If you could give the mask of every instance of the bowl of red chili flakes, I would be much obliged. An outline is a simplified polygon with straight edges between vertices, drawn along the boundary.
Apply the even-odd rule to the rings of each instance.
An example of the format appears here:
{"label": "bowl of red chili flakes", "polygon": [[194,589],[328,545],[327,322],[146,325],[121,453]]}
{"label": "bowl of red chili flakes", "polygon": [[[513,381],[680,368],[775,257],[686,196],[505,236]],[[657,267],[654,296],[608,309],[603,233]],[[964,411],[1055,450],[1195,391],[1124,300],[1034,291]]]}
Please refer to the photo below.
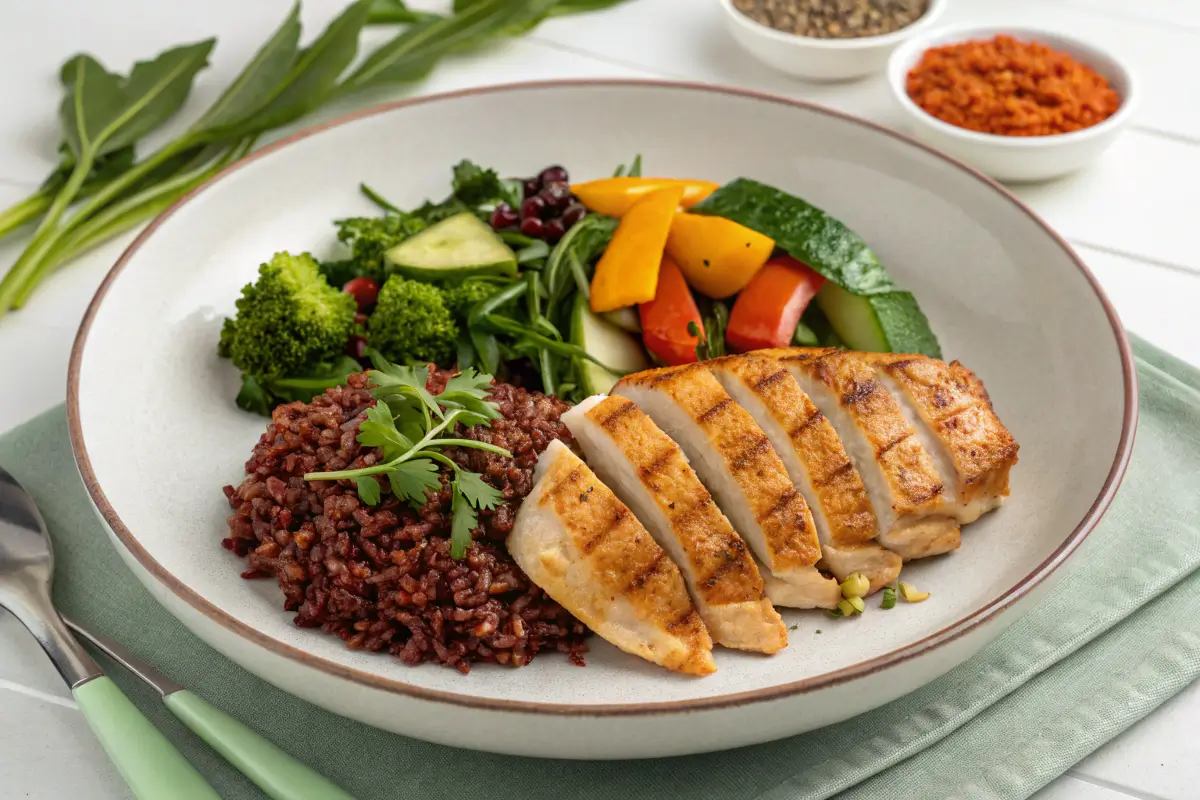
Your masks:
{"label": "bowl of red chili flakes", "polygon": [[1014,182],[1041,181],[1071,173],[1091,163],[1109,147],[1133,115],[1137,96],[1133,73],[1115,56],[1067,34],[1030,28],[962,27],[934,30],[910,40],[892,54],[888,68],[889,85],[915,137],[997,179]]}

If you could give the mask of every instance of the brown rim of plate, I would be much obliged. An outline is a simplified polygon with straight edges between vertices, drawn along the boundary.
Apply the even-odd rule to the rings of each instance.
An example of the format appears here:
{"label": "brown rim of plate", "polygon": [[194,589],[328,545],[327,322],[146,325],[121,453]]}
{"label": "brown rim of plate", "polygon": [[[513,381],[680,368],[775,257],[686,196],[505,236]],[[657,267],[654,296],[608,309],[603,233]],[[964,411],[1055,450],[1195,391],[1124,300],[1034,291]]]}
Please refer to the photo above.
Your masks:
{"label": "brown rim of plate", "polygon": [[[974,169],[910,137],[865,120],[821,106],[756,91],[690,82],[625,79],[571,79],[515,83],[482,87],[401,100],[354,112],[293,134],[230,165],[180,199],[150,223],[120,256],[101,284],[88,307],[72,347],[68,373],[67,410],[71,444],[86,490],[112,531],[141,566],[182,601],[227,630],[277,656],[288,658],[337,678],[417,699],[487,710],[567,716],[619,716],[698,711],[768,701],[835,686],[889,668],[940,647],[989,622],[1030,593],[1075,551],[1097,524],[1112,501],[1130,459],[1138,416],[1137,383],[1132,351],[1117,314],[1092,273],[1065,240],[1006,188]],[[274,639],[225,613],[171,574],[142,547],[108,501],[94,473],[84,442],[79,413],[79,373],[87,336],[98,309],[116,277],[155,230],[194,197],[246,165],[320,132],[368,117],[411,106],[481,94],[575,87],[650,88],[726,94],[804,109],[867,128],[920,149],[968,173],[1013,203],[1061,247],[1091,285],[1110,323],[1122,363],[1125,403],[1119,447],[1101,492],[1076,528],[1048,558],[992,602],[932,634],[886,654],[847,667],[782,685],[714,697],[665,702],[614,704],[562,704],[494,699],[420,687],[338,664]]]}

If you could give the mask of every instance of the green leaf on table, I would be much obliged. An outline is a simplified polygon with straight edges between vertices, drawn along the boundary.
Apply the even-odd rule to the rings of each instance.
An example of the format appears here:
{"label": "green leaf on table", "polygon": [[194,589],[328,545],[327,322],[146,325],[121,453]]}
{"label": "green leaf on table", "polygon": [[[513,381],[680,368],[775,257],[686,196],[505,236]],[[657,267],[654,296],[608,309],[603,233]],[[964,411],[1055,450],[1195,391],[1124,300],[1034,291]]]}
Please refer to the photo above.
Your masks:
{"label": "green leaf on table", "polygon": [[393,493],[398,499],[411,501],[418,507],[426,502],[428,493],[439,491],[441,487],[439,468],[431,459],[420,458],[401,463],[387,474]]}
{"label": "green leaf on table", "polygon": [[381,497],[381,492],[380,485],[374,476],[364,476],[355,479],[357,491],[360,499],[368,505],[373,506],[379,504]]}
{"label": "green leaf on table", "polygon": [[398,24],[414,24],[438,18],[437,14],[409,9],[402,0],[374,0],[366,25]]}
{"label": "green leaf on table", "polygon": [[211,140],[223,137],[227,131],[250,120],[280,89],[296,63],[301,26],[299,15],[301,5],[297,2],[281,25],[216,101],[189,130],[188,138],[199,140]]}
{"label": "green leaf on table", "polygon": [[330,23],[318,38],[302,51],[282,81],[260,109],[231,135],[248,135],[284,125],[310,112],[328,100],[341,74],[356,57],[360,34],[371,8],[372,0],[358,0]]}
{"label": "green leaf on table", "polygon": [[458,482],[456,479],[452,496],[451,556],[454,560],[463,558],[472,540],[471,532],[478,525],[478,515],[458,489]]}
{"label": "green leaf on table", "polygon": [[416,80],[428,73],[437,60],[448,53],[477,44],[494,36],[504,35],[504,29],[525,11],[525,5],[544,5],[550,0],[533,0],[529,3],[514,3],[509,0],[481,0],[461,9],[456,8],[452,16],[430,20],[411,26],[370,54],[363,62],[341,85],[341,91],[348,92],[379,86]]}
{"label": "green leaf on table", "polygon": [[384,460],[389,461],[399,457],[413,448],[413,442],[396,428],[391,408],[385,403],[378,403],[367,410],[365,421],[360,424],[357,441],[364,446],[382,448]]}
{"label": "green leaf on table", "polygon": [[500,491],[483,481],[480,474],[472,472],[459,471],[454,480],[454,488],[457,494],[462,495],[463,499],[473,507],[483,509],[495,509],[503,500],[503,496]]}
{"label": "green leaf on table", "polygon": [[196,74],[205,67],[215,40],[208,40],[167,50],[151,61],[137,62],[127,80],[109,72],[94,58],[85,54],[77,55],[64,67],[66,91],[60,110],[63,132],[68,146],[78,159],[85,152],[92,158],[132,144],[177,112],[188,96]]}

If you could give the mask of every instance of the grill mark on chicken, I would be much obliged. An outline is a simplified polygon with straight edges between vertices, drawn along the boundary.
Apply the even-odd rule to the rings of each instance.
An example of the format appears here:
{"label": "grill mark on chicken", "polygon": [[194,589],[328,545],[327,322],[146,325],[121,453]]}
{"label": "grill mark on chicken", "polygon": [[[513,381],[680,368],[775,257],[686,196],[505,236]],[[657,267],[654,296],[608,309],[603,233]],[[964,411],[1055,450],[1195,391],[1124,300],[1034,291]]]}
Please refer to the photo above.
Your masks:
{"label": "grill mark on chicken", "polygon": [[701,414],[696,419],[697,423],[701,425],[705,425],[719,415],[734,402],[730,396],[726,396]]}
{"label": "grill mark on chicken", "polygon": [[818,408],[803,422],[798,426],[788,433],[789,438],[796,439],[800,437],[807,429],[823,420],[825,416]]}
{"label": "grill mark on chicken", "polygon": [[[792,503],[793,503],[799,493],[793,488],[781,494],[773,505],[760,517],[760,521],[768,519],[781,511]],[[799,527],[803,530],[807,525],[801,515],[799,522]]]}
{"label": "grill mark on chicken", "polygon": [[881,447],[877,449],[875,455],[877,460],[881,459],[889,452],[898,445],[910,438],[914,434],[911,430],[888,442]]}
{"label": "grill mark on chicken", "polygon": [[658,572],[662,563],[667,557],[665,552],[660,548],[648,565],[647,565],[634,576],[629,583],[626,591],[630,593],[640,590],[653,575]]}
{"label": "grill mark on chicken", "polygon": [[695,608],[691,608],[674,621],[666,625],[667,629],[671,631],[681,627],[687,628],[696,626],[700,622],[698,613]]}
{"label": "grill mark on chicken", "polygon": [[[553,502],[560,494],[564,494],[569,487],[579,481],[582,470],[582,466],[576,466],[546,491],[540,502],[544,505]],[[575,491],[571,489],[572,494]]]}
{"label": "grill mark on chicken", "polygon": [[917,494],[911,496],[910,501],[918,505],[932,500],[941,495],[944,489],[943,484],[939,483],[933,485],[925,492]]}
{"label": "grill mark on chicken", "polygon": [[852,381],[850,389],[842,396],[841,401],[842,405],[850,407],[863,405],[862,404],[879,390],[879,383],[872,379],[860,381]]}
{"label": "grill mark on chicken", "polygon": [[630,514],[629,509],[623,505],[619,505],[610,519],[606,527],[598,531],[581,546],[582,551],[586,554],[590,554],[598,545],[623,523]]}
{"label": "grill mark on chicken", "polygon": [[620,422],[621,418],[630,413],[635,409],[635,405],[631,401],[625,400],[615,409],[602,420],[599,423],[603,429],[611,431]]}
{"label": "grill mark on chicken", "polygon": [[790,373],[785,369],[781,369],[776,372],[762,378],[753,384],[752,388],[757,392],[762,390],[788,377]]}
{"label": "grill mark on chicken", "polygon": [[753,437],[753,442],[728,463],[731,469],[734,473],[742,471],[754,460],[770,449],[770,444],[768,438],[764,435]]}
{"label": "grill mark on chicken", "polygon": [[643,483],[661,473],[664,469],[674,458],[676,453],[673,448],[668,447],[659,452],[649,464],[643,465],[638,467],[639,476]]}
{"label": "grill mark on chicken", "polygon": [[830,485],[854,469],[852,461],[847,460],[823,477],[814,481],[814,488],[821,488]]}
{"label": "grill mark on chicken", "polygon": [[708,578],[703,581],[703,586],[710,589],[716,586],[725,574],[733,569],[741,570],[744,566],[745,562],[739,559],[732,558],[727,555],[725,560],[715,568]]}

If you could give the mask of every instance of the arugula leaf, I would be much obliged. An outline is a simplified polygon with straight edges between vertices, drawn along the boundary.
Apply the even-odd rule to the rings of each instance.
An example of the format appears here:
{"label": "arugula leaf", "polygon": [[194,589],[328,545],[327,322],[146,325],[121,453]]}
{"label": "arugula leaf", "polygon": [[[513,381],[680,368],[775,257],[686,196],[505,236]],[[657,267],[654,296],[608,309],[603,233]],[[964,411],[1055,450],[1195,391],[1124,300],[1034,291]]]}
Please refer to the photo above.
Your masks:
{"label": "arugula leaf", "polygon": [[210,141],[224,137],[228,130],[244,124],[272,98],[296,63],[301,26],[299,15],[301,5],[297,1],[281,25],[222,94],[189,130],[187,136],[196,141]]}
{"label": "arugula leaf", "polygon": [[492,510],[503,502],[503,496],[501,492],[482,480],[482,476],[478,473],[463,471],[459,471],[453,483],[455,491],[462,495],[465,501],[475,508]]}
{"label": "arugula leaf", "polygon": [[468,548],[472,541],[472,530],[478,526],[478,516],[476,512],[458,490],[457,480],[454,485],[455,489],[452,494],[451,558],[460,559],[464,557]]}
{"label": "arugula leaf", "polygon": [[358,494],[361,500],[368,505],[373,506],[379,504],[381,497],[381,491],[378,481],[373,477],[369,476],[365,476],[356,479],[355,481]]}
{"label": "arugula leaf", "polygon": [[439,15],[428,12],[416,11],[408,8],[402,0],[374,0],[366,25],[399,24],[410,24],[422,22],[437,18]]}
{"label": "arugula leaf", "polygon": [[413,459],[400,464],[387,475],[393,492],[398,499],[412,501],[415,506],[419,507],[427,501],[427,493],[441,490],[440,471],[432,459]]}
{"label": "arugula leaf", "polygon": [[244,136],[281,126],[306,114],[329,99],[342,72],[353,62],[357,52],[359,35],[372,8],[373,0],[358,0],[332,21],[315,41],[302,51],[284,79],[275,89],[269,99],[233,135]]}
{"label": "arugula leaf", "polygon": [[132,144],[177,112],[188,96],[196,74],[206,66],[215,40],[208,40],[167,50],[153,60],[136,63],[127,81],[107,71],[95,58],[81,53],[64,66],[63,75],[67,90],[60,111],[66,141],[77,160],[76,169],[86,163],[89,169],[94,158]]}
{"label": "arugula leaf", "polygon": [[382,448],[384,458],[389,461],[412,449],[415,444],[395,428],[392,410],[386,403],[378,403],[367,410],[366,419],[360,426],[356,441],[365,446]]}

